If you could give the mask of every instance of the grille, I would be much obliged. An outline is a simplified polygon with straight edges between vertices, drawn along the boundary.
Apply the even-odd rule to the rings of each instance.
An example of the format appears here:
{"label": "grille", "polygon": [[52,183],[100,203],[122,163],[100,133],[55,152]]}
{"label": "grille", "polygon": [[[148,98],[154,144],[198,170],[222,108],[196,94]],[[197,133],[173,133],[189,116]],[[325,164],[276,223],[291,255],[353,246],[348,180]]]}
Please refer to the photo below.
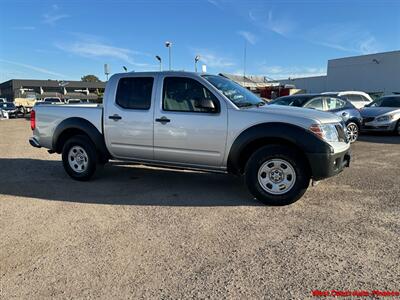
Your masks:
{"label": "grille", "polygon": [[345,129],[346,127],[344,123],[339,123],[341,124],[335,125],[335,126],[338,133],[339,141],[344,142],[348,142],[347,130]]}
{"label": "grille", "polygon": [[373,121],[375,118],[373,117],[366,117],[368,118],[363,118],[363,121],[364,123]]}

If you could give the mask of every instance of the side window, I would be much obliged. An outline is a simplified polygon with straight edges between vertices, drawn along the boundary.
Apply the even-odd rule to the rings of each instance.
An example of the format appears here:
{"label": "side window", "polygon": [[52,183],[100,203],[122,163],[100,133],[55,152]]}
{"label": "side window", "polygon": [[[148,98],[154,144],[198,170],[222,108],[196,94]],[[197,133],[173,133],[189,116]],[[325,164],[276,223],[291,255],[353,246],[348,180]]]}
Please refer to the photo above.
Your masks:
{"label": "side window", "polygon": [[125,78],[121,78],[119,81],[116,94],[116,102],[121,108],[131,109],[146,110],[150,109],[151,103],[151,98],[154,79],[153,77],[127,77]]}
{"label": "side window", "polygon": [[346,102],[344,100],[337,98],[336,98],[329,97],[325,98],[327,106],[327,110],[332,110],[344,108],[346,106]]}
{"label": "side window", "polygon": [[356,94],[348,94],[350,95],[345,95],[345,98],[346,96],[348,100],[354,102],[362,102],[363,100],[361,96]]}
{"label": "side window", "polygon": [[182,77],[165,77],[163,85],[163,110],[166,111],[194,112],[205,113],[218,113],[220,109],[218,100],[206,87],[194,79]]}
{"label": "side window", "polygon": [[323,110],[323,99],[321,98],[315,98],[307,102],[304,106],[304,107],[309,108],[311,108],[319,110]]}

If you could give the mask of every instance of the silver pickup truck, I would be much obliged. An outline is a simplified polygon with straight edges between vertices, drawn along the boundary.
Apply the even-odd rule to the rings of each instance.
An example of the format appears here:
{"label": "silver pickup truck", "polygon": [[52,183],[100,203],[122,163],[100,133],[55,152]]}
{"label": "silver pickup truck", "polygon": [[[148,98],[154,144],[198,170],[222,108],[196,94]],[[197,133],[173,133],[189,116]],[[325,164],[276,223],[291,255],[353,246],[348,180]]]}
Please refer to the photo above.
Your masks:
{"label": "silver pickup truck", "polygon": [[295,202],[305,193],[311,179],[317,181],[340,173],[350,162],[350,145],[341,119],[333,114],[303,108],[272,106],[267,105],[251,92],[230,80],[221,76],[184,72],[163,72],[127,73],[113,75],[107,84],[103,105],[41,105],[34,108],[31,115],[31,126],[33,134],[29,141],[32,146],[48,148],[50,153],[61,153],[65,170],[75,180],[89,180],[99,164],[105,164],[111,159],[137,162],[141,164],[244,175],[249,191],[258,199],[269,205],[283,205]]}

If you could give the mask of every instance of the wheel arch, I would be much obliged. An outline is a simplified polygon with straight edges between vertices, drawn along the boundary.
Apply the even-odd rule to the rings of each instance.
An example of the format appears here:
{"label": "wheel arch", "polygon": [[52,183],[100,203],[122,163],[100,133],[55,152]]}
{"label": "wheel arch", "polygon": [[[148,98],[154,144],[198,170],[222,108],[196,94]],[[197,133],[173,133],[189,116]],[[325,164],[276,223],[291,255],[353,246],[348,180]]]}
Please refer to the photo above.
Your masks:
{"label": "wheel arch", "polygon": [[356,125],[360,128],[361,128],[361,121],[356,117],[353,117],[349,118],[346,122],[346,126],[350,123],[352,122],[357,124]]}
{"label": "wheel arch", "polygon": [[92,123],[85,119],[77,117],[73,117],[64,120],[57,126],[53,134],[52,146],[53,150],[57,153],[61,153],[64,145],[67,140],[72,137],[76,135],[84,135],[88,137],[93,143],[96,147],[97,152],[99,153],[101,158],[105,160],[109,158],[110,156],[105,144],[104,137],[99,131]]}

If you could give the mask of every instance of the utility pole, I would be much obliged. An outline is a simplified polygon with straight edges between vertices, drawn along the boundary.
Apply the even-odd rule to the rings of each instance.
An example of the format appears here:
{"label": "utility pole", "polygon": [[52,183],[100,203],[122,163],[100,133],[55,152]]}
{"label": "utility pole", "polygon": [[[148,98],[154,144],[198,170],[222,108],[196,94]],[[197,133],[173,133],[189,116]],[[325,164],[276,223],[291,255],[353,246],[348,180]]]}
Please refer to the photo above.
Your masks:
{"label": "utility pole", "polygon": [[197,74],[197,63],[200,59],[200,55],[196,55],[194,60],[195,64],[195,71]]}
{"label": "utility pole", "polygon": [[157,55],[155,56],[156,58],[159,62],[159,71],[162,71],[162,60],[160,56]]}
{"label": "utility pole", "polygon": [[169,70],[171,70],[171,52],[172,42],[167,41],[166,40],[165,45],[168,49],[169,51]]}

